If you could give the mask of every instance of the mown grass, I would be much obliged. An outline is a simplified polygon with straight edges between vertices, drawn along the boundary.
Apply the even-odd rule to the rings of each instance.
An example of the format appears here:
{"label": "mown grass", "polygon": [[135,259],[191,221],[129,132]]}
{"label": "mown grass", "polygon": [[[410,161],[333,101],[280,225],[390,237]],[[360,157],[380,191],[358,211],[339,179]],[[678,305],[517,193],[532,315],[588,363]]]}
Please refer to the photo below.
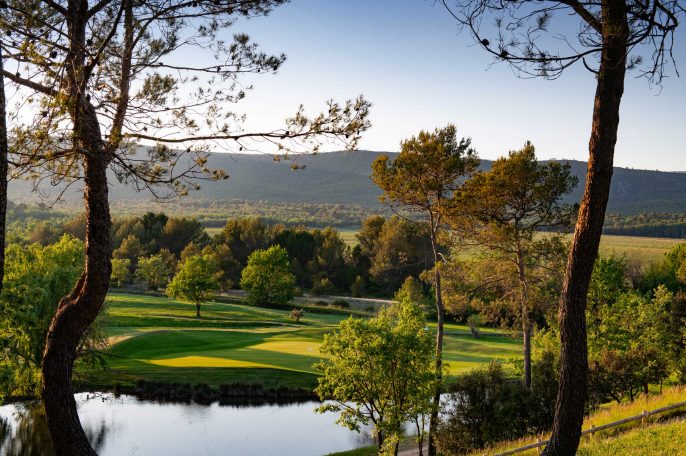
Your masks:
{"label": "mown grass", "polygon": [[[108,298],[107,314],[105,320],[107,334],[111,343],[107,370],[93,375],[87,382],[105,387],[116,384],[131,385],[138,379],[185,383],[207,383],[212,386],[233,382],[258,383],[267,386],[313,387],[316,383],[316,373],[312,365],[323,359],[319,348],[325,334],[335,329],[345,315],[307,313],[298,324],[290,319],[286,310],[269,309],[230,303],[207,303],[202,306],[202,318],[196,320],[193,305],[179,302],[162,296],[155,296],[111,293]],[[464,326],[447,324],[444,355],[451,376],[497,359],[504,359],[520,355],[519,340],[496,330],[484,330],[480,338],[474,339]]]}
{"label": "mown grass", "polygon": [[[592,426],[597,427],[610,423],[641,414],[645,411],[652,411],[670,405],[686,401],[686,384],[663,389],[662,393],[645,397],[641,397],[631,403],[618,404],[614,403],[606,404],[589,416],[585,418],[583,426],[584,431]],[[595,433],[590,439],[586,436],[581,443],[586,446],[618,436],[626,435],[627,432],[641,427],[645,424],[653,424],[674,416],[686,413],[686,407],[681,407],[673,411],[649,417],[643,421],[639,420]],[[517,440],[496,443],[488,448],[474,451],[472,455],[494,454],[535,443],[538,439],[547,440],[548,434],[543,435],[530,435]],[[532,455],[537,454],[536,449],[517,454],[526,455]],[[682,437],[681,445],[686,447],[686,433]],[[610,453],[587,453],[591,454],[612,454]],[[614,453],[618,454],[635,454],[633,453]]]}

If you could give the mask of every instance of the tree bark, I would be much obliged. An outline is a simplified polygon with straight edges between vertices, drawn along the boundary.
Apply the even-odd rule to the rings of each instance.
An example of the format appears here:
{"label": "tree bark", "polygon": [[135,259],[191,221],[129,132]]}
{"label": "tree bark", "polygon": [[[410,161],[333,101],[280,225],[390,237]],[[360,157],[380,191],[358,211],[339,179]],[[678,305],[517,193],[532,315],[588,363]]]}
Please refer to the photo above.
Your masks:
{"label": "tree bark", "polygon": [[520,250],[517,254],[518,276],[520,284],[520,305],[522,317],[523,343],[523,360],[524,364],[523,381],[526,388],[530,389],[532,380],[531,344],[532,330],[531,318],[529,314],[528,297],[528,285],[526,277],[524,261],[524,255]]}
{"label": "tree bark", "polygon": [[522,324],[523,334],[523,351],[524,363],[523,382],[526,388],[531,389],[532,380],[531,346],[532,330],[532,326],[527,309],[523,308],[522,310],[523,314],[523,320]]}
{"label": "tree bark", "polygon": [[102,307],[107,293],[111,271],[110,218],[108,203],[108,192],[106,176],[107,164],[104,156],[90,155],[85,160],[85,193],[87,220],[85,269],[77,284],[70,294],[61,300],[48,332],[42,367],[43,380],[42,393],[50,435],[57,455],[74,456],[97,454],[91,447],[79,421],[72,389],[72,373],[78,347],[85,333],[91,326]]}
{"label": "tree bark", "polygon": [[3,69],[3,61],[1,49],[0,50],[0,293],[3,288],[5,261],[6,216],[7,206],[7,185],[8,163],[8,143],[6,113],[6,100],[4,84]]}
{"label": "tree bark", "polygon": [[588,286],[597,254],[609,195],[613,166],[613,158],[618,129],[620,104],[623,93],[629,30],[627,20],[627,6],[625,0],[603,0],[602,5],[602,28],[603,46],[595,96],[586,183],[571,248],[569,253],[560,306],[561,368],[555,416],[551,438],[543,455],[573,456],[578,448],[585,406],[587,383],[587,348],[585,310]]}
{"label": "tree bark", "polygon": [[438,265],[439,260],[436,242],[436,236],[435,231],[432,227],[431,239],[434,261],[435,287],[435,294],[437,317],[436,350],[436,385],[433,400],[433,408],[431,412],[429,423],[428,450],[427,452],[429,456],[436,456],[437,452],[435,444],[435,434],[438,424],[438,416],[440,401],[442,370],[442,350],[443,340],[445,311],[442,300],[441,277]]}
{"label": "tree bark", "polygon": [[200,311],[200,303],[196,303],[196,318],[201,318]]}
{"label": "tree bark", "polygon": [[42,365],[42,395],[49,430],[57,456],[89,456],[96,455],[83,430],[78,415],[72,389],[72,371],[78,348],[86,332],[90,328],[102,307],[108,290],[111,271],[111,243],[110,238],[111,224],[108,197],[107,171],[110,159],[110,153],[104,149],[97,113],[84,92],[84,64],[86,56],[86,25],[88,6],[88,0],[70,0],[67,17],[70,48],[65,60],[66,69],[63,90],[68,98],[68,105],[73,126],[73,152],[82,160],[84,181],[84,200],[87,223],[86,227],[84,271],[72,291],[60,301],[48,331]]}

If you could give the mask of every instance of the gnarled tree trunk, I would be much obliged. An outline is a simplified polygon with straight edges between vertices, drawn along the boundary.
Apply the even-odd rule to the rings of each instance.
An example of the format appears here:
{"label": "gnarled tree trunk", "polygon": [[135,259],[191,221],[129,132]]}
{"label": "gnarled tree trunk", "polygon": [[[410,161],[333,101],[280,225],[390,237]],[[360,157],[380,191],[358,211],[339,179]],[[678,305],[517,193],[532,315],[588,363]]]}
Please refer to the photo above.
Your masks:
{"label": "gnarled tree trunk", "polygon": [[575,454],[579,443],[587,390],[587,347],[585,313],[588,286],[597,254],[609,195],[613,166],[613,158],[619,122],[620,101],[623,94],[629,31],[627,20],[627,6],[625,0],[604,0],[602,7],[602,27],[603,45],[595,98],[586,183],[567,265],[560,306],[561,366],[560,379],[553,430],[550,441],[543,454],[550,455],[570,456]]}
{"label": "gnarled tree trunk", "polygon": [[6,101],[4,85],[3,68],[3,61],[1,49],[0,50],[0,292],[3,288],[3,284],[5,264],[5,248],[6,226],[7,194],[8,156],[8,144],[6,114]]}
{"label": "gnarled tree trunk", "polygon": [[95,451],[91,448],[79,421],[72,389],[72,371],[78,347],[86,331],[90,328],[101,309],[108,290],[111,265],[110,220],[106,174],[107,161],[102,150],[95,149],[85,159],[85,188],[84,192],[87,217],[85,269],[77,284],[70,294],[62,299],[49,329],[43,359],[42,372],[43,376],[42,393],[50,434],[57,454],[73,456],[80,455],[96,455]]}
{"label": "gnarled tree trunk", "polygon": [[438,415],[440,402],[442,369],[442,352],[444,327],[445,311],[442,299],[441,276],[439,268],[439,257],[435,230],[432,226],[431,240],[434,260],[435,288],[435,294],[437,317],[436,350],[435,354],[436,358],[435,363],[437,381],[434,393],[433,402],[433,408],[430,416],[429,425],[428,448],[428,456],[434,456],[437,454],[435,443],[435,435],[438,425]]}
{"label": "gnarled tree trunk", "polygon": [[68,104],[73,125],[73,152],[79,156],[83,164],[85,210],[87,222],[86,230],[84,271],[71,293],[60,301],[48,331],[42,365],[43,380],[41,393],[45,408],[49,431],[57,456],[96,455],[83,430],[77,412],[72,389],[72,372],[78,348],[87,330],[91,327],[102,307],[108,290],[111,271],[111,225],[108,196],[107,171],[110,159],[108,152],[104,149],[100,127],[96,112],[85,93],[86,30],[88,0],[69,0],[68,30],[70,37],[70,48],[65,62],[66,74],[62,89],[68,95]]}

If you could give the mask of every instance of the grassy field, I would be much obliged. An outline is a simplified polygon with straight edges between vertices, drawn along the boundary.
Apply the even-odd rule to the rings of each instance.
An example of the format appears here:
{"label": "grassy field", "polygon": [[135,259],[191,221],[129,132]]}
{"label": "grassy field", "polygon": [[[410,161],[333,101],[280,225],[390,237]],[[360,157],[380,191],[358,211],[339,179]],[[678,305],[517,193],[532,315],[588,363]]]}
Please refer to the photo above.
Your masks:
{"label": "grassy field", "polygon": [[[584,438],[578,454],[591,455],[638,454],[686,454],[686,450],[682,453],[664,452],[650,453],[651,441],[656,438],[655,443],[664,438],[666,442],[673,442],[675,433],[667,424],[662,431],[663,420],[686,413],[686,407],[680,407],[672,412],[668,412],[647,418],[647,424],[651,426],[653,431],[647,431],[641,421],[636,421],[595,433],[591,439]],[[647,397],[643,396],[631,403],[618,404],[612,403],[603,406],[584,420],[583,429],[588,429],[592,425],[597,427],[633,416],[639,415],[645,411],[655,410],[670,405],[686,401],[686,385],[664,388],[663,393]],[[531,435],[514,441],[500,442],[485,450],[481,449],[473,452],[472,456],[480,456],[484,454],[494,454],[521,447],[536,442],[539,437],[544,440],[549,437],[545,435],[535,436]],[[643,452],[625,452],[628,444],[643,445],[643,441],[645,445]],[[686,433],[682,433],[678,438],[682,448],[686,449]],[[536,449],[517,454],[526,455],[537,455]],[[676,425],[676,430],[684,429],[682,425]],[[620,451],[623,447],[625,451]]]}
{"label": "grassy field", "polygon": [[[345,315],[306,313],[300,323],[289,320],[287,311],[259,308],[246,305],[214,302],[202,305],[202,319],[195,319],[193,306],[164,297],[111,293],[108,298],[106,328],[111,344],[108,372],[96,375],[93,381],[94,385],[131,384],[138,379],[190,383],[204,382],[214,386],[231,382],[260,383],[266,386],[286,385],[290,386],[311,387],[316,384],[316,374],[311,364],[323,359],[318,349],[324,334],[334,329]],[[496,330],[484,331],[482,337],[475,339],[469,335],[466,327],[448,323],[444,348],[444,357],[453,375],[491,361],[519,356],[519,341]]]}
{"label": "grassy field", "polygon": [[[631,236],[626,236],[604,235],[601,240],[600,249],[600,255],[604,256],[617,255],[619,256],[624,255],[630,260],[638,260],[642,262],[653,262],[661,259],[664,254],[676,245],[684,241],[683,239],[665,238],[655,238]],[[348,245],[353,246],[358,242],[355,236],[358,231],[353,228],[339,230],[341,237]]]}
{"label": "grassy field", "polygon": [[[620,255],[624,255],[631,260],[635,259],[644,262],[652,262],[660,259],[669,250],[677,244],[684,241],[683,239],[628,236],[604,235],[601,240],[600,249],[601,256]],[[349,246],[354,247],[358,242],[356,236],[358,229],[354,228],[336,228],[342,239]],[[213,236],[221,232],[222,228],[213,228],[205,228],[209,235]]]}
{"label": "grassy field", "polygon": [[602,456],[621,455],[644,456],[686,456],[686,421],[679,420],[666,424],[657,424],[631,431],[616,437],[597,441],[585,442],[579,449],[577,455],[582,456]]}
{"label": "grassy field", "polygon": [[655,261],[661,259],[664,254],[676,245],[685,241],[681,239],[663,238],[651,238],[631,236],[616,236],[604,235],[601,240],[600,249],[600,254],[604,256],[614,255],[626,255],[628,259],[636,259],[646,262]]}

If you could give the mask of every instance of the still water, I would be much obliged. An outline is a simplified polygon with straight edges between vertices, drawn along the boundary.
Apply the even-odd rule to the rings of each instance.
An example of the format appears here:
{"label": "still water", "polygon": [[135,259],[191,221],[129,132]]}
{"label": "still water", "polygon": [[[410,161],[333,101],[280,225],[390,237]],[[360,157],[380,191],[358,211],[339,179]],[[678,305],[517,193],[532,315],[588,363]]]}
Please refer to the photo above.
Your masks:
{"label": "still water", "polygon": [[[139,400],[131,396],[115,396],[108,394],[76,394],[78,412],[85,430],[100,456],[218,455],[295,456],[318,456],[371,444],[370,432],[354,433],[334,423],[337,416],[331,413],[317,414],[312,410],[320,404],[315,402],[281,405],[239,406],[159,403]],[[24,404],[0,406],[0,456],[52,456],[44,416],[39,406]]]}

